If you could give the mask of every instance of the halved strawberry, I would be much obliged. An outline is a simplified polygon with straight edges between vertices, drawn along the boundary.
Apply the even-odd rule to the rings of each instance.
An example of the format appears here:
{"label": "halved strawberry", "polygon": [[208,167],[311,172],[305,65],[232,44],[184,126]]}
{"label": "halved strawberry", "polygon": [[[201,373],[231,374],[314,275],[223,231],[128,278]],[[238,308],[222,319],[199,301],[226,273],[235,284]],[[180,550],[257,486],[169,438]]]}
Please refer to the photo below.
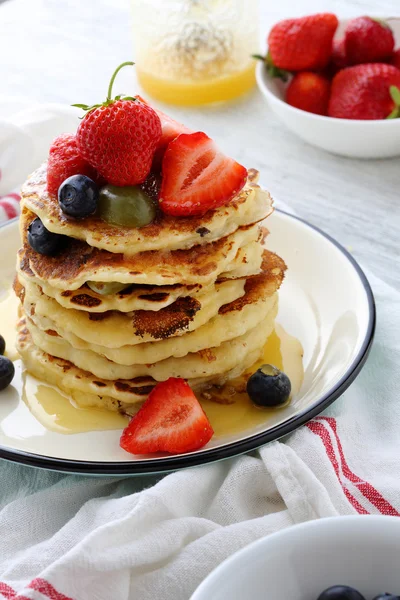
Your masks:
{"label": "halved strawberry", "polygon": [[161,209],[164,213],[176,216],[204,215],[207,211],[228,203],[244,186],[247,178],[247,170],[233,159],[226,156],[218,149],[214,141],[201,131],[190,134],[181,134],[169,144],[162,163],[162,182],[159,200]]}
{"label": "halved strawberry", "polygon": [[187,452],[201,448],[210,440],[214,432],[202,408],[190,387],[182,378],[171,378],[156,385],[139,411],[132,419],[123,432],[120,441],[120,446],[125,450],[133,454],[145,454],[163,451],[176,454]]}
{"label": "halved strawberry", "polygon": [[[192,133],[193,131],[184,125],[173,119],[158,109],[152,106],[160,119],[161,122],[162,132],[161,138],[157,146],[153,161],[153,167],[156,168],[161,166],[162,160],[169,143],[182,133]],[[145,104],[149,104],[147,101],[137,94],[135,97]]]}

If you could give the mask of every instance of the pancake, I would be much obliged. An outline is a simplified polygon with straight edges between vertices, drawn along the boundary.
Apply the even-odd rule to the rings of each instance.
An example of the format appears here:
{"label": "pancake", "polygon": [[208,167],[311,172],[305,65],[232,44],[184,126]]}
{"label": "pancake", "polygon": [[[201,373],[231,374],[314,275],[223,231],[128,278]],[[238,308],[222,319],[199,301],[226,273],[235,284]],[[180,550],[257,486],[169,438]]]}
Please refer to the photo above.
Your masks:
{"label": "pancake", "polygon": [[[145,252],[128,257],[121,254],[115,254],[88,246],[85,242],[70,239],[64,249],[55,256],[44,256],[34,251],[29,245],[26,238],[29,225],[35,216],[23,206],[21,216],[21,226],[24,246],[19,252],[19,264],[22,271],[32,271],[37,278],[48,283],[54,287],[65,290],[76,290],[88,281],[115,282],[130,284],[170,285],[177,284],[206,284],[216,280],[223,273],[245,265],[250,274],[256,274],[261,271],[261,250],[258,254],[258,263],[254,258],[254,247],[250,242],[261,242],[266,232],[256,225],[237,229],[235,233],[203,246],[195,246],[187,250],[180,250],[160,252]],[[249,257],[244,248],[249,245]],[[242,253],[237,252],[243,248]]]}
{"label": "pancake", "polygon": [[95,313],[101,313],[113,310],[121,312],[130,312],[136,310],[150,310],[157,311],[168,306],[181,297],[194,297],[203,292],[213,293],[215,285],[214,283],[204,286],[200,284],[193,284],[186,286],[178,284],[170,286],[132,285],[117,293],[106,295],[102,295],[90,289],[86,284],[76,290],[63,290],[53,287],[49,284],[40,280],[30,271],[23,272],[19,269],[18,274],[22,283],[32,281],[40,286],[45,295],[55,299],[64,308],[73,308]]}
{"label": "pancake", "polygon": [[[128,284],[125,289],[117,293],[103,295],[94,291],[86,284],[75,290],[66,290],[54,287],[37,277],[30,268],[28,261],[24,259],[23,250],[17,260],[17,271],[22,282],[32,281],[40,286],[45,294],[55,299],[65,308],[75,308],[95,313],[100,313],[112,310],[123,312],[129,312],[135,310],[151,310],[156,311],[171,304],[181,297],[195,297],[201,293],[207,292],[211,294],[215,293],[215,282],[191,284],[186,285],[178,284],[167,286],[156,286],[141,284]],[[234,262],[229,266],[229,270],[220,275],[218,281],[248,277],[254,275],[254,264],[260,265],[263,255],[263,247],[257,242],[253,242],[244,248],[239,250]]]}
{"label": "pancake", "polygon": [[190,353],[180,358],[171,357],[159,362],[147,364],[120,365],[90,350],[79,350],[71,346],[68,341],[58,336],[49,335],[38,328],[31,320],[27,320],[26,325],[31,334],[33,342],[40,350],[54,357],[61,358],[70,362],[82,370],[90,372],[96,377],[101,377],[106,380],[134,380],[140,377],[148,376],[152,377],[157,381],[164,381],[170,377],[177,377],[187,379],[218,376],[242,363],[247,354],[258,350],[260,356],[263,347],[274,326],[275,311],[265,319],[262,326],[251,329],[244,334],[229,341],[224,342],[217,347],[210,347],[195,353]]}
{"label": "pancake", "polygon": [[[34,376],[59,389],[81,407],[100,407],[130,415],[135,414],[156,383],[152,378],[144,377],[133,380],[108,381],[95,376],[74,366],[71,362],[52,356],[42,351],[34,345],[30,334],[23,318],[18,322],[17,339],[17,348],[24,362],[26,369]],[[242,372],[252,366],[258,359],[260,355],[259,349],[247,354],[242,363],[231,370],[211,378],[197,378],[188,380],[189,385],[198,393],[205,386],[212,384],[221,385],[227,380],[236,377]]]}
{"label": "pancake", "polygon": [[135,311],[131,313],[120,313],[116,311],[111,311],[106,313],[94,314],[74,309],[66,309],[61,306],[53,299],[40,292],[39,286],[32,283],[27,283],[24,290],[21,294],[26,315],[36,314],[40,316],[49,317],[58,324],[61,329],[65,329],[92,344],[102,345],[112,348],[118,348],[125,345],[134,345],[174,337],[196,329],[204,324],[216,315],[222,306],[229,303],[243,295],[244,291],[245,279],[236,279],[216,284],[216,292],[213,296],[205,293],[195,298],[181,298],[171,305],[157,312],[151,311]]}
{"label": "pancake", "polygon": [[[46,317],[41,317],[35,314],[29,318],[38,328],[48,335],[66,340],[72,347],[81,350],[90,350],[114,362],[122,365],[147,364],[158,362],[170,357],[180,358],[190,353],[206,350],[210,345],[210,339],[215,346],[244,334],[247,330],[263,324],[268,315],[276,316],[278,308],[278,297],[276,293],[265,299],[258,298],[253,304],[248,301],[241,309],[232,307],[229,313],[219,314],[201,327],[184,335],[156,342],[151,342],[135,345],[128,345],[117,348],[112,348],[88,343],[69,331],[60,328],[56,322]],[[240,299],[228,305],[239,305]]]}
{"label": "pancake", "polygon": [[122,403],[129,405],[136,404],[140,405],[146,398],[156,383],[152,378],[140,378],[136,381],[105,381],[77,368],[70,362],[54,357],[43,352],[33,343],[30,333],[26,326],[26,318],[21,318],[17,327],[17,338],[16,347],[23,360],[26,369],[37,378],[57,387],[81,407],[93,406],[102,407],[115,411],[119,411]]}
{"label": "pancake", "polygon": [[59,336],[67,341],[75,348],[84,350],[88,349],[104,356],[114,362],[125,365],[142,364],[157,362],[169,357],[182,357],[188,353],[206,349],[211,345],[218,346],[223,342],[244,334],[249,329],[261,324],[271,311],[277,312],[278,298],[276,292],[283,278],[285,266],[282,260],[274,254],[264,251],[265,256],[263,266],[263,274],[247,279],[244,289],[244,295],[220,308],[217,315],[211,319],[204,325],[193,331],[183,335],[155,342],[151,342],[134,345],[127,345],[116,348],[112,348],[87,342],[67,329],[61,328],[58,323],[48,316],[40,316],[36,312],[30,317],[39,328],[53,336]]}
{"label": "pancake", "polygon": [[159,212],[155,221],[149,225],[141,228],[127,228],[111,225],[95,217],[89,217],[82,220],[76,220],[65,215],[61,210],[55,197],[48,194],[46,187],[46,164],[44,164],[26,181],[21,190],[21,204],[40,217],[47,229],[86,242],[89,246],[129,256],[148,251],[165,251],[191,248],[198,245],[205,245],[233,233],[240,227],[255,224],[266,218],[272,211],[272,200],[269,193],[256,186],[257,173],[252,169],[246,185],[237,196],[229,203],[198,217],[172,217]]}
{"label": "pancake", "polygon": [[[123,312],[129,312],[135,310],[151,310],[156,311],[171,304],[181,297],[195,297],[199,294],[207,292],[211,294],[215,293],[215,281],[205,283],[179,284],[160,286],[141,284],[128,284],[122,292],[106,295],[102,295],[92,290],[86,283],[76,290],[68,290],[54,287],[37,276],[30,267],[29,261],[25,259],[26,253],[21,248],[17,261],[17,272],[21,280],[26,282],[31,281],[39,285],[45,294],[57,300],[57,302],[66,308],[76,308],[89,312],[100,313],[112,310]],[[219,276],[217,282],[221,282],[231,279],[246,278],[261,272],[264,248],[259,242],[252,242],[243,248],[240,248],[233,262],[229,264],[227,270]]]}

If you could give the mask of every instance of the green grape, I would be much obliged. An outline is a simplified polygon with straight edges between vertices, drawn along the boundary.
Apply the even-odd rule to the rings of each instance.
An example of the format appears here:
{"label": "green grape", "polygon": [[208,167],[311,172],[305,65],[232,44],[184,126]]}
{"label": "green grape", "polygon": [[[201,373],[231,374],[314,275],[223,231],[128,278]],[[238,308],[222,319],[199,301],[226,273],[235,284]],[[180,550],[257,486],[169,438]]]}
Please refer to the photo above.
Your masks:
{"label": "green grape", "polygon": [[101,295],[108,295],[112,294],[117,293],[130,286],[128,284],[124,284],[116,282],[100,282],[88,281],[87,284],[90,289],[95,292]]}
{"label": "green grape", "polygon": [[102,219],[108,223],[124,227],[142,227],[152,222],[156,215],[156,206],[150,197],[138,186],[119,187],[111,185],[106,185],[100,191],[97,214]]}

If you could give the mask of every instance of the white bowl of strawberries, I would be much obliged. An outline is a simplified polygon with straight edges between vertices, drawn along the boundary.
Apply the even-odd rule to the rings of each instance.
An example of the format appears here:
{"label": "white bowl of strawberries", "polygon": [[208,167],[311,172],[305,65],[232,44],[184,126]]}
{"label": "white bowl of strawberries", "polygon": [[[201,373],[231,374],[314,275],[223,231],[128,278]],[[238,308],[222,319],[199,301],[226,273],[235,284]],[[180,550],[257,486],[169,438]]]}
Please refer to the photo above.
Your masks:
{"label": "white bowl of strawberries", "polygon": [[400,112],[400,49],[395,50],[400,41],[400,19],[392,18],[383,20],[367,17],[339,21],[334,14],[322,13],[306,17],[281,21],[272,28],[268,36],[268,52],[257,67],[257,80],[259,88],[271,108],[290,130],[309,143],[332,153],[359,158],[382,158],[400,155]]}

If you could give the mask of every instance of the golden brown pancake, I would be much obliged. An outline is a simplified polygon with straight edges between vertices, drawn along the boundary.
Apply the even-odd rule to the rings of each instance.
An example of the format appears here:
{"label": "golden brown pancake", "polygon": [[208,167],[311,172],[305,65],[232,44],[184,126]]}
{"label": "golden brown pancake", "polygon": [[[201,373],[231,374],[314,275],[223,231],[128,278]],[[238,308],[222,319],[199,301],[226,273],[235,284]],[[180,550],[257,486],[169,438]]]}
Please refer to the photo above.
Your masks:
{"label": "golden brown pancake", "polygon": [[[246,246],[252,252],[259,247],[252,247],[250,243],[261,241],[265,233],[257,225],[239,228],[231,235],[204,246],[195,246],[187,250],[180,250],[161,252],[153,251],[143,252],[130,257],[94,248],[84,242],[74,239],[67,239],[64,248],[54,256],[43,256],[31,248],[27,241],[27,230],[35,215],[23,207],[20,218],[23,243],[23,247],[19,252],[20,268],[28,273],[32,271],[37,278],[61,289],[72,290],[77,289],[88,281],[112,282],[160,285],[172,285],[177,283],[188,285],[200,283],[205,284],[216,280],[224,271],[228,271],[244,261],[251,267],[249,275],[260,272],[262,251],[258,256],[259,260],[252,269],[253,260],[246,257]],[[242,248],[243,256],[239,253]]]}
{"label": "golden brown pancake", "polygon": [[82,370],[89,372],[99,378],[112,381],[119,379],[132,380],[145,376],[153,377],[157,381],[164,381],[170,377],[184,378],[185,379],[219,377],[221,373],[231,370],[243,362],[248,354],[258,352],[259,357],[268,336],[272,333],[276,313],[274,310],[270,317],[266,317],[263,325],[248,330],[242,335],[221,343],[217,348],[213,346],[193,353],[189,353],[182,357],[169,357],[161,361],[142,364],[121,365],[110,360],[92,350],[80,350],[75,348],[65,339],[58,336],[51,335],[39,329],[32,320],[28,319],[26,325],[32,336],[34,344],[41,350],[53,356],[67,360]]}
{"label": "golden brown pancake", "polygon": [[210,210],[204,216],[182,217],[178,218],[166,215],[159,211],[156,220],[151,224],[141,228],[126,228],[109,224],[96,217],[90,217],[80,220],[69,217],[61,211],[56,197],[49,195],[46,189],[46,163],[36,170],[22,187],[21,205],[25,206],[38,216],[50,231],[63,234],[86,242],[91,246],[106,250],[113,253],[123,253],[127,256],[146,251],[188,249],[198,245],[205,245],[233,233],[238,227],[256,224],[272,213],[272,200],[269,194],[257,186],[255,182],[257,175],[255,170],[251,170],[249,181],[237,196],[229,203],[214,210]]}
{"label": "golden brown pancake", "polygon": [[91,313],[75,309],[66,309],[61,306],[53,299],[45,295],[35,283],[25,283],[23,306],[27,315],[36,314],[42,316],[50,316],[63,329],[68,330],[91,343],[117,348],[123,345],[134,345],[146,342],[165,339],[192,331],[204,324],[210,319],[217,314],[220,307],[243,295],[244,291],[245,279],[229,280],[217,285],[217,293],[213,296],[206,294],[193,298],[180,298],[174,303],[157,312],[151,311],[135,311],[131,313],[122,313],[115,311],[109,311],[105,313]]}

